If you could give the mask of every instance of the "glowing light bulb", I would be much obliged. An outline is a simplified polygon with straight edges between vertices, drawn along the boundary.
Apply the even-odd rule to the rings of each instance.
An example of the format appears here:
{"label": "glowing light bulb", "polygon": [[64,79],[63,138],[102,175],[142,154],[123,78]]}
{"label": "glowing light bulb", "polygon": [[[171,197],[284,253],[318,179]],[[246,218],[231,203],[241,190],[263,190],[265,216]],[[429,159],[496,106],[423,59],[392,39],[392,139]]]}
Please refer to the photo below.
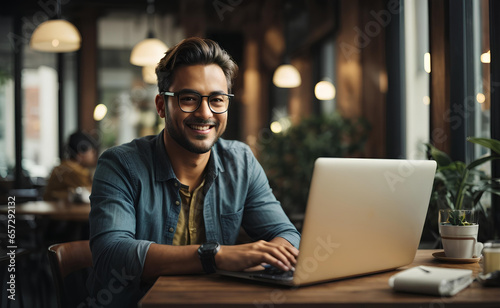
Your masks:
{"label": "glowing light bulb", "polygon": [[430,53],[425,53],[424,56],[424,68],[425,72],[430,73],[431,73],[431,57]]}
{"label": "glowing light bulb", "polygon": [[100,121],[106,116],[107,112],[107,108],[104,104],[100,104],[96,106],[94,110],[94,120],[96,121]]}
{"label": "glowing light bulb", "polygon": [[478,93],[476,96],[476,98],[478,102],[479,103],[481,104],[485,102],[486,98],[484,94],[482,93]]}
{"label": "glowing light bulb", "polygon": [[430,103],[430,97],[428,96],[424,96],[423,99],[423,104],[425,105],[429,105]]}
{"label": "glowing light bulb", "polygon": [[481,54],[480,58],[482,63],[490,63],[491,61],[491,54],[489,50],[488,52]]}
{"label": "glowing light bulb", "polygon": [[275,121],[271,123],[270,128],[273,133],[278,133],[282,132],[282,125],[277,121]]}
{"label": "glowing light bulb", "polygon": [[299,72],[293,65],[285,64],[278,67],[275,72],[273,76],[273,82],[277,87],[286,88],[292,88],[300,86],[301,82],[301,77]]}
{"label": "glowing light bulb", "polygon": [[331,82],[327,81],[321,81],[316,84],[314,92],[315,92],[315,95],[318,100],[331,100],[335,98],[336,92],[336,90],[334,86]]}

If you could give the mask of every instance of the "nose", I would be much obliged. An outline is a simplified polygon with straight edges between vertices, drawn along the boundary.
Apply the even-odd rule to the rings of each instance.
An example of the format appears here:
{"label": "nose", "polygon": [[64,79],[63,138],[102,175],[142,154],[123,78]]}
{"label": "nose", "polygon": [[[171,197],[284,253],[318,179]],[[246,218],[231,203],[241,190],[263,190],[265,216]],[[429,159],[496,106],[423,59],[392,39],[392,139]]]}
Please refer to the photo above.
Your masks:
{"label": "nose", "polygon": [[202,97],[202,100],[200,105],[198,109],[194,112],[195,114],[195,116],[206,119],[210,118],[214,115],[213,114],[209,107],[208,101],[208,97]]}

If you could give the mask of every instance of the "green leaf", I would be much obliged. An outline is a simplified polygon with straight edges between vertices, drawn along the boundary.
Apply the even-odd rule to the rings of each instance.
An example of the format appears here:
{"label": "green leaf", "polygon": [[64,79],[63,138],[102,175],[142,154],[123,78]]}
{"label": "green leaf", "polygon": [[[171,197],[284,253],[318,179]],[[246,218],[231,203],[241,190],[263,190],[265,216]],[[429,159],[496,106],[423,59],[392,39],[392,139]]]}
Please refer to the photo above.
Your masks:
{"label": "green leaf", "polygon": [[474,195],[473,203],[474,205],[478,204],[482,196],[485,191],[486,190],[479,190],[478,192],[477,190],[475,197]]}
{"label": "green leaf", "polygon": [[452,164],[452,161],[450,157],[444,152],[438,149],[432,145],[427,143],[426,145],[428,148],[428,152],[431,157],[437,162],[438,166],[439,167],[443,167]]}
{"label": "green leaf", "polygon": [[470,170],[488,161],[493,160],[500,159],[500,157],[498,156],[490,156],[492,155],[488,156],[482,157],[470,163],[466,168]]}
{"label": "green leaf", "polygon": [[487,138],[481,138],[469,137],[468,136],[467,141],[484,146],[484,147],[488,148],[497,154],[500,155],[500,141],[498,140]]}
{"label": "green leaf", "polygon": [[500,189],[497,185],[499,184],[488,184],[490,185],[485,185],[483,189],[486,193],[487,192],[500,196]]}

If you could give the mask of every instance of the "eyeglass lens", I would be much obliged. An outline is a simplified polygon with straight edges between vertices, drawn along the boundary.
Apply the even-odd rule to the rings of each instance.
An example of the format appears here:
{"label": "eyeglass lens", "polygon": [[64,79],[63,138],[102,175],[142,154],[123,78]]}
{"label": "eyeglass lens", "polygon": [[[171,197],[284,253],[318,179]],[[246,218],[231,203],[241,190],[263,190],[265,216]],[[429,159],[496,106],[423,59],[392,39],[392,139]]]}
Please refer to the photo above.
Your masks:
{"label": "eyeglass lens", "polygon": [[[179,93],[178,98],[179,104],[181,109],[185,112],[193,112],[198,109],[202,101],[202,97],[207,97],[201,95],[197,93]],[[209,106],[212,111],[217,113],[221,113],[225,112],[228,108],[229,104],[229,97],[224,94],[213,94],[208,96],[208,100]]]}

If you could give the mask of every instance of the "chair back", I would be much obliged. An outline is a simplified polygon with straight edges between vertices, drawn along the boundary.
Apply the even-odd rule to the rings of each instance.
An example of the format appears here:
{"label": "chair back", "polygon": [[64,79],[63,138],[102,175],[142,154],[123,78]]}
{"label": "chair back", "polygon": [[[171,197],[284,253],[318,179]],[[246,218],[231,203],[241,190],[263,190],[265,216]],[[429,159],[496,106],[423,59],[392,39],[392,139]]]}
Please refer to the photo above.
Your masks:
{"label": "chair back", "polygon": [[51,245],[48,249],[48,256],[54,280],[57,295],[58,307],[75,307],[80,303],[84,302],[88,294],[85,284],[86,279],[88,276],[88,271],[92,266],[92,257],[88,239],[80,241],[75,241]]}

